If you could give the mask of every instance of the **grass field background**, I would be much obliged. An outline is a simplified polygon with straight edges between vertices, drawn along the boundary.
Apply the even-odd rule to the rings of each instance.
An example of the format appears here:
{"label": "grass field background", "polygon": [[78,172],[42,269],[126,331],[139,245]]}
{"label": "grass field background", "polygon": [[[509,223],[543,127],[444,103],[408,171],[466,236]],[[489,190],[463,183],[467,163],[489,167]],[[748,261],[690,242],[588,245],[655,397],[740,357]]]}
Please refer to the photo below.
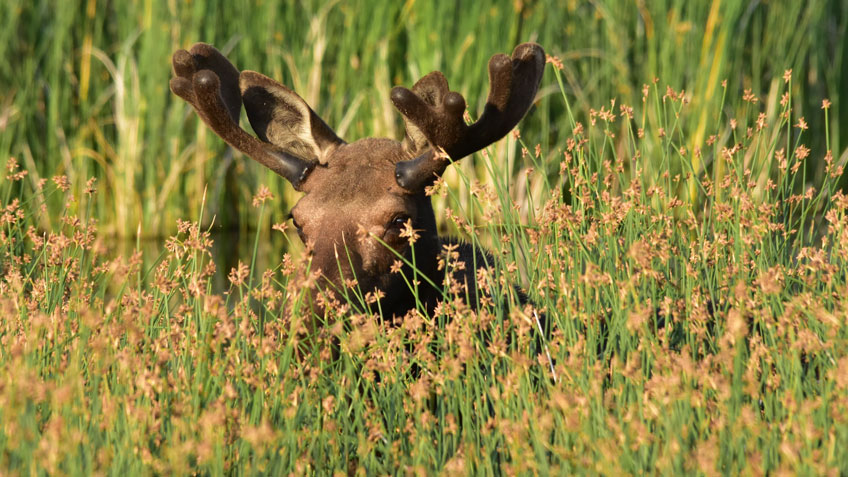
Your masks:
{"label": "grass field background", "polygon": [[[11,474],[292,473],[475,473],[848,474],[848,198],[842,193],[848,141],[846,34],[848,9],[842,1],[588,2],[300,2],[70,2],[9,0],[0,8],[0,156],[6,167],[0,182],[0,469]],[[486,96],[486,60],[524,41],[537,41],[551,55],[537,103],[515,134],[450,168],[434,201],[442,230],[493,250],[500,263],[480,277],[487,304],[472,311],[451,290],[433,317],[413,312],[399,324],[363,312],[368,290],[352,290],[313,333],[304,324],[312,316],[301,306],[304,284],[311,281],[297,240],[273,230],[297,198],[286,182],[224,146],[168,88],[171,53],[198,41],[215,44],[240,68],[261,71],[291,86],[347,141],[371,135],[401,137],[403,125],[387,99],[389,90],[439,68],[477,114]],[[222,230],[250,238],[247,252],[233,252]],[[540,349],[534,316],[540,312],[549,318]],[[533,305],[518,307],[513,284],[527,291]],[[260,186],[267,186],[274,198],[254,202]]]}
{"label": "grass field background", "polygon": [[[310,2],[288,5],[271,2],[97,2],[12,1],[0,5],[3,21],[0,54],[8,60],[1,67],[0,153],[17,157],[33,174],[29,180],[65,173],[79,196],[88,177],[98,177],[101,193],[93,207],[103,232],[131,238],[140,229],[145,236],[165,236],[175,230],[176,218],[196,217],[207,189],[205,224],[215,215],[221,227],[244,229],[257,223],[249,203],[257,184],[266,183],[279,199],[293,200],[280,180],[240,156],[234,158],[168,89],[171,53],[201,40],[213,44],[229,55],[238,68],[263,72],[296,89],[342,137],[352,140],[371,135],[401,137],[403,124],[387,99],[392,85],[410,85],[429,70],[442,69],[453,87],[467,97],[473,111],[485,100],[487,59],[496,52],[509,52],[519,42],[533,40],[563,60],[563,80],[577,118],[585,122],[590,108],[598,109],[613,100],[632,106],[655,127],[661,120],[641,104],[642,86],[657,77],[659,89],[685,90],[693,103],[679,123],[691,149],[719,130],[717,121],[743,116],[748,104],[738,100],[745,90],[774,105],[786,69],[797,71],[791,92],[795,114],[808,118],[811,147],[823,148],[826,133],[840,130],[839,122],[847,120],[840,101],[846,80],[845,14],[843,2],[646,2],[476,2],[466,5],[419,2]],[[521,126],[533,143],[540,143],[549,172],[553,175],[570,128],[552,73],[546,76],[537,110]],[[828,132],[818,111],[822,97],[834,102]],[[832,133],[835,152],[847,141]],[[281,220],[286,208],[282,204],[274,217]]]}

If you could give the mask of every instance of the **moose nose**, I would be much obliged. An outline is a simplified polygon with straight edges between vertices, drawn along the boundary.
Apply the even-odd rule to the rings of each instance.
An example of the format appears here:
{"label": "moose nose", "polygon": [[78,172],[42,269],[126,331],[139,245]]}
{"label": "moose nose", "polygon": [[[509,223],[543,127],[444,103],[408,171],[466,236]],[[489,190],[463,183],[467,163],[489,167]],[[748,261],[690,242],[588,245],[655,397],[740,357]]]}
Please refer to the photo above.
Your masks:
{"label": "moose nose", "polygon": [[340,290],[345,286],[345,281],[353,280],[360,275],[362,261],[359,253],[342,234],[340,238],[326,243],[317,245],[312,254],[312,265],[314,271],[320,268],[322,277]]}

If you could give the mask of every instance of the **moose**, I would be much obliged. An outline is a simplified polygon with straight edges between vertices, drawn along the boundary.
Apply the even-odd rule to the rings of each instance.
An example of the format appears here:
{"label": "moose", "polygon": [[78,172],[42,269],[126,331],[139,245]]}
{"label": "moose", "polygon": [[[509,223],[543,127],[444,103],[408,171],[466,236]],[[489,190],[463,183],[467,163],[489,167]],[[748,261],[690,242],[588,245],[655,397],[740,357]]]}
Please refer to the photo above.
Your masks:
{"label": "moose", "polygon": [[[468,267],[453,272],[453,279],[465,284],[470,306],[477,303],[476,267],[492,266],[493,257],[483,249],[438,236],[433,207],[425,189],[444,173],[451,161],[457,161],[501,139],[523,118],[534,102],[545,65],[545,51],[534,42],[518,45],[510,56],[496,53],[488,63],[490,89],[484,109],[477,121],[469,125],[463,118],[467,103],[461,94],[451,91],[443,74],[437,71],[427,74],[410,89],[399,86],[392,89],[390,98],[405,122],[405,136],[401,142],[385,138],[367,138],[346,144],[295,92],[256,71],[240,71],[222,54],[209,44],[197,43],[189,50],[177,50],[172,59],[174,76],[170,81],[171,91],[190,104],[202,120],[228,144],[288,180],[296,191],[305,193],[289,213],[295,229],[311,254],[311,266],[321,274],[315,293],[334,293],[355,280],[362,291],[380,290],[383,315],[400,317],[419,306],[431,312],[443,295],[444,270],[438,270],[439,257],[446,246],[455,251]],[[242,104],[256,136],[251,135],[238,125]],[[422,279],[416,293],[403,277],[413,277],[412,263]],[[399,257],[404,257],[401,274],[395,273]],[[410,244],[409,233],[418,235]]]}

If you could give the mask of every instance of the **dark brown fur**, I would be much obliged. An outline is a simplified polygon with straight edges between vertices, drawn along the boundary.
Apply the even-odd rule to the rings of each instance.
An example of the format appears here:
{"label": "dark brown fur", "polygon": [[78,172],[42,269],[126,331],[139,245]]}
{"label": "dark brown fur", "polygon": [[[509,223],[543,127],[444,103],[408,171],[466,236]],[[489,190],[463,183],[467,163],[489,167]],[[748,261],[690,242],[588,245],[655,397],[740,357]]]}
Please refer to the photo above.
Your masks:
{"label": "dark brown fur", "polygon": [[[416,264],[420,274],[417,298],[424,308],[431,311],[441,297],[444,271],[437,269],[438,257],[447,241],[438,236],[432,205],[424,190],[449,164],[503,137],[526,113],[535,97],[544,65],[544,53],[537,44],[520,44],[511,56],[495,55],[489,64],[491,90],[483,113],[477,122],[468,126],[463,119],[465,100],[458,93],[450,92],[443,74],[434,71],[420,80],[412,89],[394,87],[391,99],[403,115],[408,133],[402,142],[371,137],[348,144],[339,138],[298,95],[273,80],[253,71],[239,72],[223,55],[209,45],[195,44],[190,51],[180,50],[174,54],[171,90],[192,105],[205,123],[229,144],[289,180],[304,195],[290,212],[294,223],[311,252],[313,270],[319,270],[323,280],[315,293],[341,290],[346,281],[355,279],[362,292],[380,290],[384,296],[379,304],[386,316],[401,316],[417,306],[413,292],[399,274],[390,272],[399,255]],[[456,272],[454,279],[466,284],[471,305],[477,303],[476,268],[490,264],[492,259],[486,252],[465,244],[455,244],[468,269]],[[242,104],[258,138],[247,134],[237,123]],[[402,232],[410,227],[419,235],[412,246]],[[414,271],[406,264],[401,272],[411,280]]]}

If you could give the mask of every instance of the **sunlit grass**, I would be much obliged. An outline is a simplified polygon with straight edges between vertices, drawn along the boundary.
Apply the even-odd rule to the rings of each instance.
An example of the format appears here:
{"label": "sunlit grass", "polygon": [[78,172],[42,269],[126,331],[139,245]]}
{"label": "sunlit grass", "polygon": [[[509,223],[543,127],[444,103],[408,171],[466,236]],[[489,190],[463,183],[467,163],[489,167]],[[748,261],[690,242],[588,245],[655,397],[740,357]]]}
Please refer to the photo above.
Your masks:
{"label": "sunlit grass", "polygon": [[[843,97],[846,20],[839,1],[769,2],[451,2],[315,2],[293,9],[268,2],[88,2],[0,1],[0,164],[0,474],[362,474],[605,474],[848,474],[848,199],[842,192],[846,159]],[[262,71],[296,89],[345,139],[401,134],[401,120],[388,101],[388,90],[440,68],[477,115],[487,86],[485,65],[490,55],[532,39],[552,54],[539,99],[518,132],[451,167],[432,191],[438,220],[446,232],[490,249],[499,261],[493,269],[478,273],[484,307],[469,309],[462,284],[447,283],[445,298],[432,317],[415,312],[396,320],[363,312],[377,297],[372,290],[341,289],[324,316],[312,316],[303,292],[317,281],[296,239],[282,233],[285,214],[296,197],[284,182],[230,151],[168,89],[170,54],[199,40],[214,43],[241,68]],[[213,256],[212,233],[222,226],[251,234],[251,251],[228,262]],[[135,237],[170,236],[161,247]],[[520,306],[515,287],[529,295],[530,305]],[[463,266],[447,252],[444,267]],[[133,238],[117,247],[113,235]],[[536,316],[547,326],[540,337]]]}
{"label": "sunlit grass", "polygon": [[[549,69],[558,90],[563,149],[547,150],[537,134],[523,130],[474,158],[482,170],[453,165],[455,186],[440,182],[432,191],[454,207],[440,216],[454,233],[487,246],[500,259],[494,270],[478,273],[485,306],[476,311],[463,304],[464,289],[455,283],[432,317],[413,312],[397,322],[363,312],[369,290],[350,290],[349,299],[330,303],[326,316],[312,317],[302,293],[315,279],[303,257],[287,255],[266,270],[243,263],[227,271],[231,287],[224,295],[212,292],[211,238],[198,219],[174,222],[177,230],[153,265],[144,265],[140,255],[109,255],[97,232],[98,182],[89,181],[78,194],[64,175],[33,184],[29,170],[9,159],[2,184],[0,321],[0,467],[15,473],[295,473],[514,473],[815,474],[848,472],[848,275],[848,199],[836,188],[844,165],[828,140],[822,147],[807,146],[813,114],[828,124],[832,103],[799,119],[783,96],[794,81],[789,73],[774,97],[726,94],[726,109],[745,113],[718,114],[702,141],[689,135],[702,116],[694,95],[649,82],[644,88],[643,115],[624,101],[604,102],[583,114],[564,85],[556,57]],[[269,219],[270,189],[258,189],[253,205],[260,229]],[[51,201],[64,204],[51,229],[38,229]],[[513,285],[527,292],[532,305],[518,306]],[[546,316],[547,328],[538,348],[537,315]],[[460,266],[448,253],[445,267]]]}
{"label": "sunlit grass", "polygon": [[[683,127],[689,151],[715,133],[717,125],[745,114],[746,103],[723,104],[723,95],[748,90],[771,105],[778,98],[783,70],[805,71],[790,91],[796,113],[810,120],[809,147],[822,147],[829,132],[834,152],[845,148],[842,110],[846,25],[840,0],[797,2],[693,2],[678,0],[644,2],[568,1],[505,2],[494,0],[456,4],[440,2],[302,2],[293,5],[254,1],[219,3],[198,1],[70,2],[9,0],[0,3],[0,54],[7,59],[0,68],[0,157],[15,156],[31,173],[28,182],[55,175],[68,175],[74,193],[81,196],[86,178],[97,176],[101,190],[91,207],[103,233],[132,238],[140,228],[147,237],[173,234],[177,218],[196,215],[203,206],[202,224],[246,230],[259,222],[250,200],[259,183],[265,183],[283,204],[271,211],[272,221],[281,221],[295,196],[284,182],[228,150],[168,88],[170,54],[199,40],[217,45],[240,68],[263,72],[294,88],[348,141],[372,135],[398,137],[402,134],[400,118],[387,100],[391,86],[411,83],[435,68],[444,71],[452,87],[468,98],[472,114],[480,109],[487,88],[486,61],[495,52],[508,52],[521,41],[536,41],[563,61],[562,80],[578,121],[588,122],[587,112],[612,98],[633,106],[639,121],[655,129],[666,122],[665,111],[640,105],[642,84],[660,76],[664,85],[689,92],[695,113]],[[522,125],[525,134],[541,143],[548,174],[556,174],[559,154],[573,125],[560,120],[566,112],[552,75],[547,76],[535,112]],[[822,96],[835,102],[828,127],[814,113]],[[53,199],[43,227],[54,226],[63,204]],[[466,172],[484,176],[487,167],[479,161],[467,161]],[[664,147],[658,137],[647,137],[645,147],[653,151]],[[718,133],[717,145],[731,147],[733,138]],[[511,160],[505,173],[515,174],[521,163]],[[506,148],[498,148],[494,157],[504,162]],[[691,158],[694,169],[704,166],[698,158]],[[772,122],[776,110],[763,111]],[[463,185],[450,174],[451,186]]]}

